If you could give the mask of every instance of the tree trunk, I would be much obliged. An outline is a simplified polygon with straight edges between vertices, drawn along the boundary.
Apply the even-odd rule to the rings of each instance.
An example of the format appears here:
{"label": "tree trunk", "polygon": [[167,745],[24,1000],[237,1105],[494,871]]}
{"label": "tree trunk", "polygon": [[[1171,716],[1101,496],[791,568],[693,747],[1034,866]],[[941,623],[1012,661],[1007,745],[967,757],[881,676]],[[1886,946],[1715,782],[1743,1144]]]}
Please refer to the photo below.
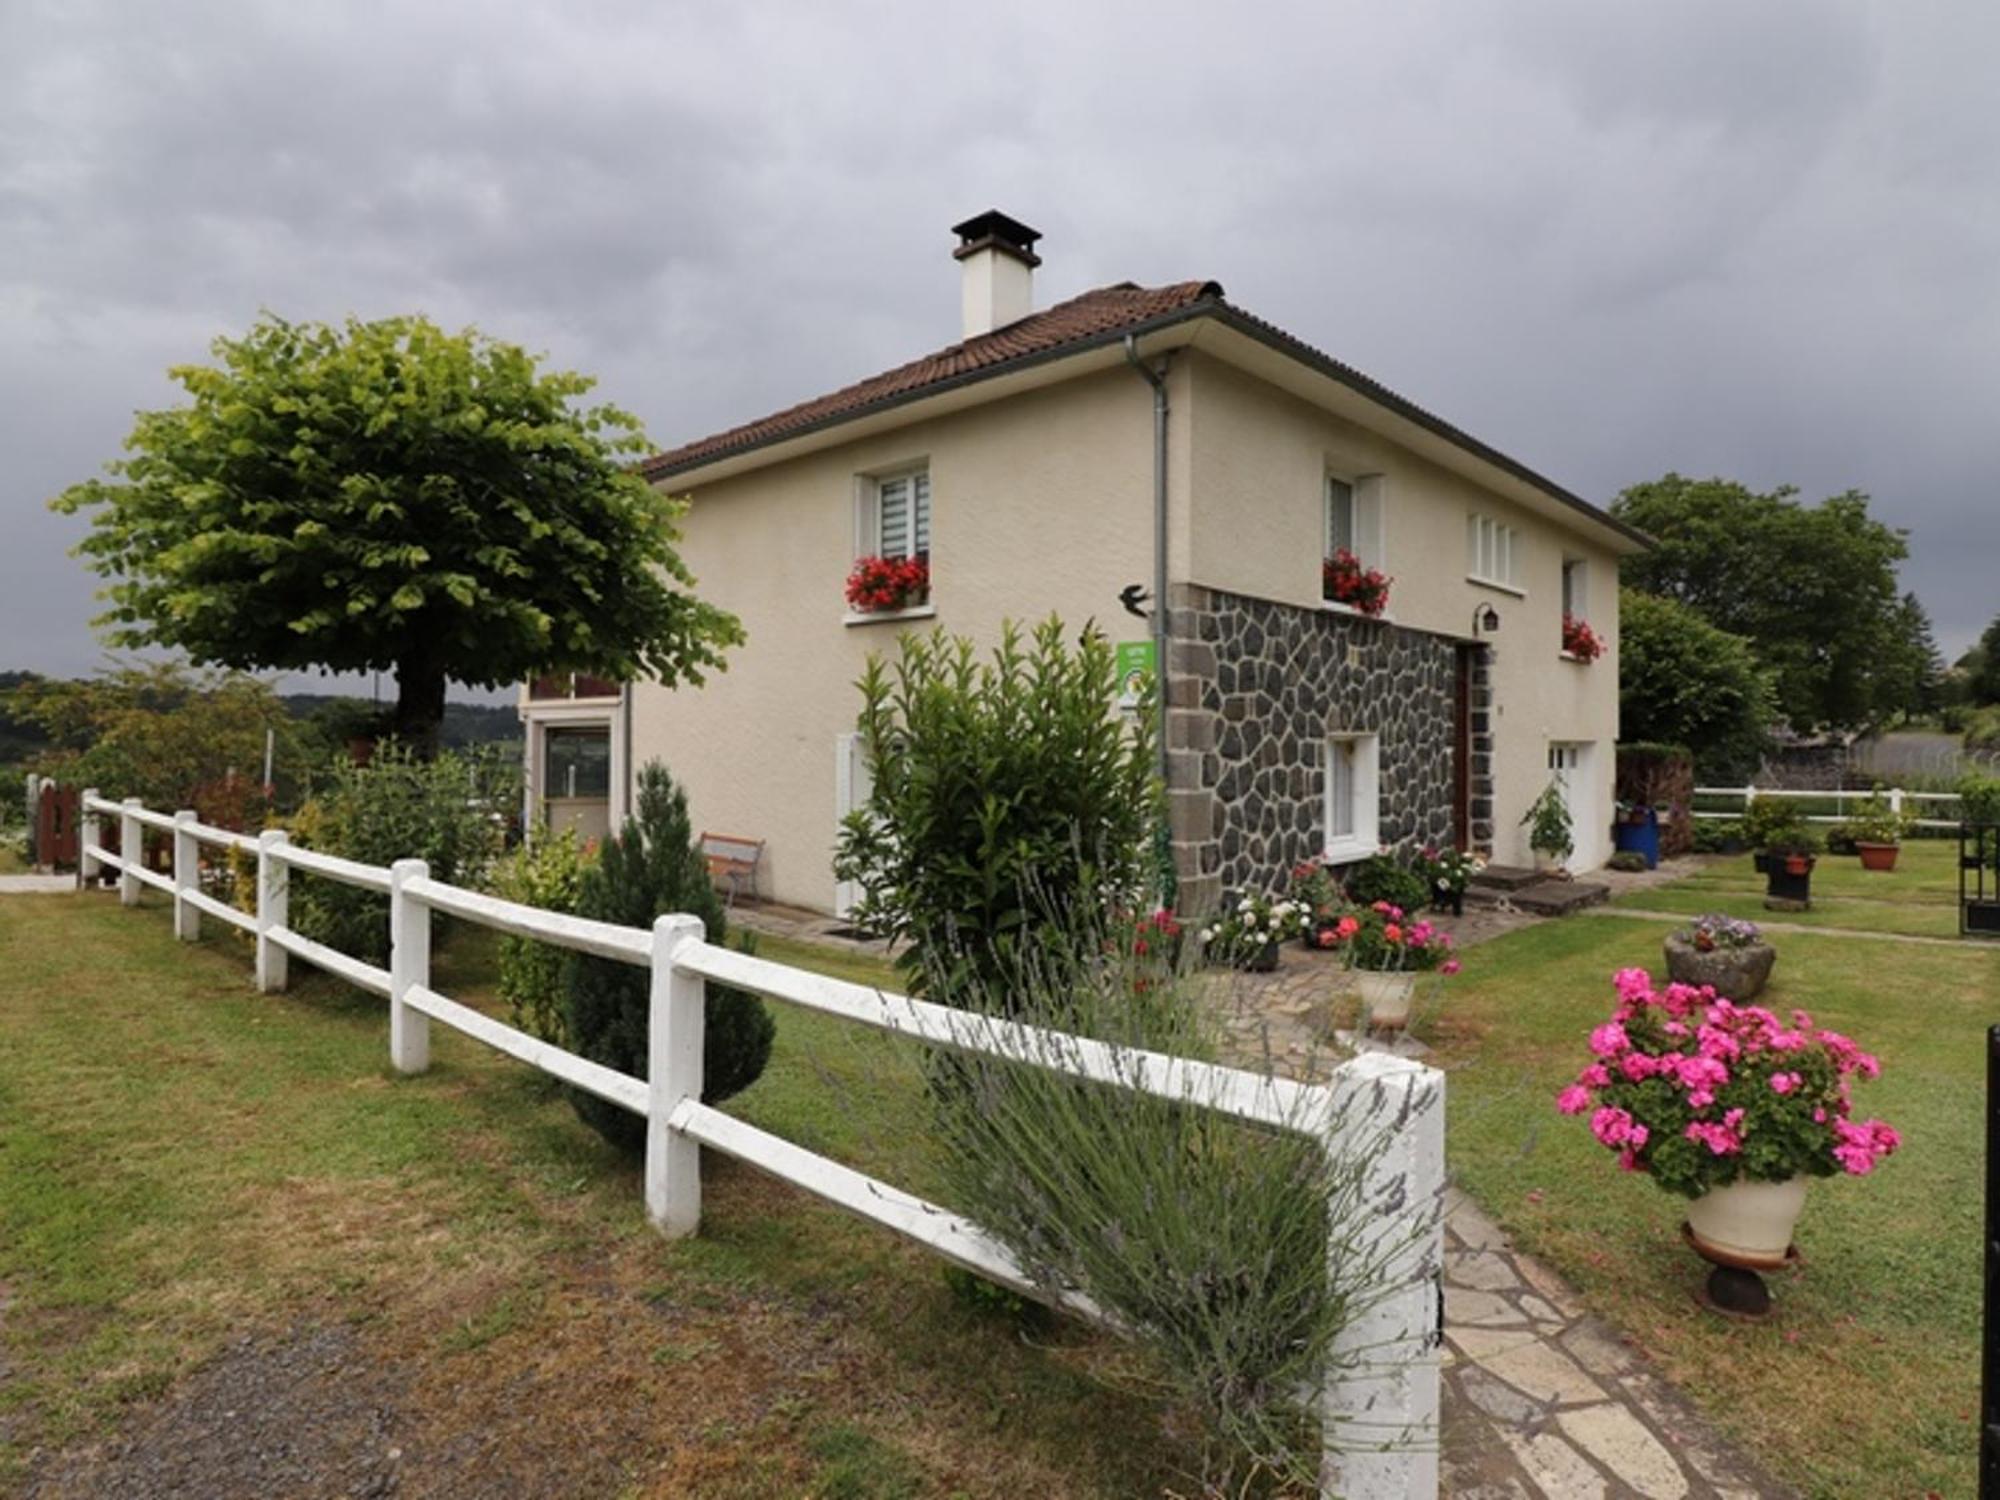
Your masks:
{"label": "tree trunk", "polygon": [[412,655],[399,662],[397,672],[399,694],[394,717],[394,733],[419,759],[430,760],[437,754],[446,693],[446,675],[442,667],[423,655]]}

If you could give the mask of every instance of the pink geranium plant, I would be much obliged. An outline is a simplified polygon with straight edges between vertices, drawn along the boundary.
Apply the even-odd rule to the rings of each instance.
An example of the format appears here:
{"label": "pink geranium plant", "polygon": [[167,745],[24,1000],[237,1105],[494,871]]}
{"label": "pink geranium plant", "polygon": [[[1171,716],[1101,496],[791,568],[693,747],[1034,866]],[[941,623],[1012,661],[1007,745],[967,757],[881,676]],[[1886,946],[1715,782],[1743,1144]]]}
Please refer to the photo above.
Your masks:
{"label": "pink geranium plant", "polygon": [[1622,1169],[1648,1172],[1662,1188],[1691,1198],[1741,1180],[1779,1182],[1800,1175],[1867,1174],[1901,1143],[1897,1132],[1881,1120],[1853,1120],[1850,1093],[1853,1081],[1878,1077],[1879,1062],[1840,1033],[1817,1028],[1807,1013],[1793,1009],[1788,1024],[1762,1006],[1737,1004],[1707,988],[1672,983],[1657,992],[1647,971],[1633,968],[1615,974],[1619,1003],[1611,1018],[1590,1033],[1592,1060],[1556,1098],[1564,1114],[1587,1115],[1597,1141],[1617,1153]]}
{"label": "pink geranium plant", "polygon": [[1364,909],[1342,915],[1332,926],[1319,928],[1314,940],[1318,947],[1344,950],[1352,968],[1381,972],[1426,972],[1434,970],[1447,975],[1458,973],[1460,965],[1453,953],[1451,937],[1426,919],[1408,917],[1403,908],[1380,900]]}

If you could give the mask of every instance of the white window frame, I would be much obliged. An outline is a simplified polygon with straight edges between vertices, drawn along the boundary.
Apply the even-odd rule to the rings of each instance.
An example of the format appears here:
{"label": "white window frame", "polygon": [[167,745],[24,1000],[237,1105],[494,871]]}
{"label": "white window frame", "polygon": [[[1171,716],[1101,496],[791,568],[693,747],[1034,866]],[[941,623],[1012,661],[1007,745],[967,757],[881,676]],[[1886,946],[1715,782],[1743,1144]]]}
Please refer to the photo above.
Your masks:
{"label": "white window frame", "polygon": [[1565,556],[1562,565],[1562,610],[1580,620],[1588,620],[1590,611],[1590,571],[1587,559]]}
{"label": "white window frame", "polygon": [[1467,579],[1473,583],[1522,596],[1527,593],[1521,582],[1523,538],[1519,529],[1487,513],[1474,511],[1467,514]]}
{"label": "white window frame", "polygon": [[885,488],[907,482],[911,490],[910,542],[907,548],[892,555],[903,558],[917,552],[929,554],[932,542],[933,505],[928,461],[919,461],[859,476],[857,488],[855,554],[857,558],[889,554],[883,551],[882,508]]}
{"label": "white window frame", "polygon": [[1377,474],[1358,474],[1330,467],[1324,473],[1321,490],[1322,558],[1330,558],[1335,550],[1334,499],[1336,486],[1344,486],[1350,498],[1351,549],[1365,568],[1386,569],[1383,475]]}
{"label": "white window frame", "polygon": [[[1323,760],[1323,791],[1322,824],[1324,852],[1328,862],[1347,862],[1375,855],[1380,847],[1380,736],[1372,732],[1342,731],[1327,735]],[[1351,757],[1350,830],[1339,835],[1334,832],[1337,822],[1335,756],[1343,751]]]}

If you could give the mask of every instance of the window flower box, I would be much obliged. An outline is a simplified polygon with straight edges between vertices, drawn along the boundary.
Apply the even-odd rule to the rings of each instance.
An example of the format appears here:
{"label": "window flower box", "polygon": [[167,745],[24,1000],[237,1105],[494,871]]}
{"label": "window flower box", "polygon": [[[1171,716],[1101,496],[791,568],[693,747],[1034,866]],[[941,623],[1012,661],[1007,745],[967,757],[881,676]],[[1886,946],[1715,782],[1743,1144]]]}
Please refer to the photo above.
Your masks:
{"label": "window flower box", "polygon": [[927,555],[920,553],[907,557],[893,558],[877,556],[863,557],[855,563],[846,581],[845,598],[850,609],[860,614],[892,613],[925,605],[929,601],[930,579]]}
{"label": "window flower box", "polygon": [[1358,557],[1346,548],[1336,548],[1332,555],[1322,560],[1323,599],[1344,605],[1370,617],[1379,616],[1386,607],[1392,579],[1377,569],[1365,568]]}
{"label": "window flower box", "polygon": [[1582,618],[1565,612],[1562,619],[1561,649],[1564,656],[1585,663],[1596,660],[1606,650],[1603,641]]}

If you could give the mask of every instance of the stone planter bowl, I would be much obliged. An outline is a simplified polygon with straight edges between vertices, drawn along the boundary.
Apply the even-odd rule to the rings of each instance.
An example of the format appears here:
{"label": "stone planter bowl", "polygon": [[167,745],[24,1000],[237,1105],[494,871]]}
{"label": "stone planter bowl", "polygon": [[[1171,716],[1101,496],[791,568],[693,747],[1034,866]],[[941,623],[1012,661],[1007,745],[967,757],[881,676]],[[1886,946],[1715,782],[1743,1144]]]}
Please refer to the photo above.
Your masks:
{"label": "stone planter bowl", "polygon": [[1673,981],[1694,986],[1712,986],[1718,995],[1738,1001],[1748,1001],[1761,992],[1769,978],[1777,956],[1774,948],[1765,941],[1739,948],[1719,948],[1705,953],[1674,935],[1665,940],[1665,958],[1669,976]]}

